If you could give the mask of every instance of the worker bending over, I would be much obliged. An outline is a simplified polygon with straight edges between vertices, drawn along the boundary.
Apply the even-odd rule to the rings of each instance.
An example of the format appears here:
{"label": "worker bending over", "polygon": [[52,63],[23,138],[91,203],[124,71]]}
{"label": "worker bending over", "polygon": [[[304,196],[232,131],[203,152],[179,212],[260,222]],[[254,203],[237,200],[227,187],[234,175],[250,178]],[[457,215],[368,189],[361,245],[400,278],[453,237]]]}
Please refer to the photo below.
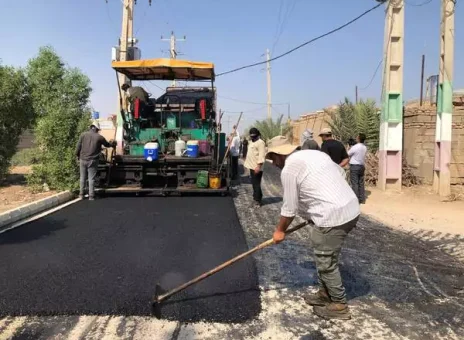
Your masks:
{"label": "worker bending over", "polygon": [[95,198],[94,183],[98,168],[99,159],[102,148],[102,146],[109,147],[115,147],[117,143],[112,140],[110,144],[104,137],[99,134],[100,127],[98,122],[93,121],[89,131],[83,133],[79,139],[76,150],[76,155],[79,162],[80,170],[80,187],[79,198],[83,199],[84,195],[85,185],[88,178],[89,186],[89,200],[94,200]]}
{"label": "worker bending over", "polygon": [[294,146],[284,136],[277,136],[270,141],[266,157],[272,160],[274,165],[282,169],[281,178],[283,189],[283,204],[280,218],[273,236],[274,241],[278,243],[284,240],[285,232],[297,214],[303,218],[314,223],[310,228],[310,239],[314,253],[319,282],[319,291],[315,294],[310,294],[304,297],[307,304],[314,306],[315,315],[329,319],[350,319],[351,317],[347,304],[346,296],[339,269],[339,257],[342,245],[349,232],[356,226],[360,213],[359,203],[357,198],[345,179],[342,169],[332,161],[328,155],[322,152],[314,150],[307,150],[297,151],[298,146]]}
{"label": "worker bending over", "polygon": [[126,83],[121,86],[121,89],[125,92],[130,103],[132,103],[135,99],[139,99],[141,101],[145,104],[149,104],[149,95],[142,87],[136,86],[130,86],[130,85]]}

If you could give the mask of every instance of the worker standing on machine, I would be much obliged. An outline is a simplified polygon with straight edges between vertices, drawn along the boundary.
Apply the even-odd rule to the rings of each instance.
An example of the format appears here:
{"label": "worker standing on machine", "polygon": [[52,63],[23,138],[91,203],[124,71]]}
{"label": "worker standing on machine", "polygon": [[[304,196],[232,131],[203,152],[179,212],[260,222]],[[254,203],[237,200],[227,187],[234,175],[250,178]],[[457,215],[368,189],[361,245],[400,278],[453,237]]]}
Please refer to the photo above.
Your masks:
{"label": "worker standing on machine", "polygon": [[100,126],[98,122],[94,121],[91,125],[90,130],[82,134],[79,139],[76,150],[76,154],[80,168],[80,187],[79,198],[84,199],[84,194],[85,186],[88,178],[89,188],[89,200],[95,200],[94,183],[97,172],[100,154],[103,146],[108,147],[116,147],[116,142],[112,141],[108,142],[104,137],[99,134]]}
{"label": "worker standing on machine", "polygon": [[255,128],[251,128],[249,132],[250,138],[251,140],[248,146],[248,150],[244,164],[245,168],[249,169],[250,173],[251,181],[253,189],[253,196],[254,206],[260,207],[263,196],[261,185],[262,178],[263,174],[263,170],[265,159],[265,142],[261,138],[259,130]]}
{"label": "worker standing on machine", "polygon": [[339,256],[345,238],[356,225],[360,214],[358,199],[344,177],[342,169],[325,153],[314,150],[308,150],[296,151],[299,147],[291,144],[286,137],[278,136],[269,141],[267,158],[272,160],[274,165],[282,169],[281,178],[283,189],[283,204],[281,209],[280,218],[273,236],[274,242],[279,243],[285,239],[285,232],[297,214],[303,218],[314,223],[311,227],[309,235],[313,250],[319,282],[319,291],[315,294],[310,294],[304,297],[305,302],[314,307],[314,314],[327,319],[341,319],[346,320],[351,318],[347,303],[346,295],[339,269]]}
{"label": "worker standing on machine", "polygon": [[149,104],[149,95],[142,87],[136,86],[130,86],[130,85],[126,83],[121,86],[121,89],[125,92],[130,103],[131,103],[136,99],[138,99],[145,104]]}

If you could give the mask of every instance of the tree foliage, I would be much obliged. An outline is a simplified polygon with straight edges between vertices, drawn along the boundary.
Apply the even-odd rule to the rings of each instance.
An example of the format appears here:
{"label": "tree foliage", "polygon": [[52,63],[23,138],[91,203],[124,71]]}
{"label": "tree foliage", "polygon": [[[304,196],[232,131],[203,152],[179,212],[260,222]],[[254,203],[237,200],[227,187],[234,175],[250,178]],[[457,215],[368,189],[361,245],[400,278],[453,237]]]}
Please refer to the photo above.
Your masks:
{"label": "tree foliage", "polygon": [[28,179],[30,184],[39,189],[45,184],[52,189],[65,190],[65,189],[74,190],[78,185],[78,166],[75,155],[75,147],[81,133],[90,126],[90,111],[88,107],[88,103],[91,90],[89,78],[76,69],[67,67],[58,55],[50,47],[40,48],[38,56],[28,62],[27,73],[30,86],[33,106],[37,119],[35,134],[41,162],[33,167],[33,173]]}
{"label": "tree foliage", "polygon": [[281,135],[288,137],[291,140],[293,136],[292,134],[293,130],[291,125],[287,122],[283,122],[283,115],[275,120],[271,119],[266,119],[259,121],[255,121],[254,127],[258,129],[261,134],[261,138],[266,142],[275,137]]}
{"label": "tree foliage", "polygon": [[332,130],[334,137],[345,143],[347,143],[350,138],[354,138],[360,133],[364,133],[366,136],[366,144],[371,151],[375,151],[378,149],[379,139],[380,116],[375,101],[371,100],[361,101],[355,105],[347,98],[345,98],[343,102],[340,103],[337,109],[328,113],[330,118],[327,122]]}
{"label": "tree foliage", "polygon": [[15,153],[22,132],[30,126],[34,118],[31,106],[31,99],[29,93],[29,89],[26,77],[22,69],[17,69],[0,65],[0,179],[2,179],[7,172],[10,164],[11,159]]}

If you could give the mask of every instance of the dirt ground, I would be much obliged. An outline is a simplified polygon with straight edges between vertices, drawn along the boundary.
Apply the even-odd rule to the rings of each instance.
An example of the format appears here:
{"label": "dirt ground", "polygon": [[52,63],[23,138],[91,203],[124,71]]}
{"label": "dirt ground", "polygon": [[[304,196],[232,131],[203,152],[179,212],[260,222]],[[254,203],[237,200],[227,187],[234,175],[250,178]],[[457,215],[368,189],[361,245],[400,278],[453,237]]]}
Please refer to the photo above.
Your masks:
{"label": "dirt ground", "polygon": [[14,167],[10,170],[10,174],[7,176],[6,180],[0,183],[0,213],[14,208],[55,194],[57,192],[51,191],[38,193],[34,193],[26,186],[25,179],[25,175],[29,173],[32,169],[28,166],[17,166],[19,167]]}
{"label": "dirt ground", "polygon": [[464,235],[464,200],[462,200],[462,188],[454,188],[454,197],[461,199],[447,202],[441,202],[438,195],[434,194],[431,186],[418,186],[420,187],[403,188],[401,192],[383,192],[377,189],[371,187],[367,189],[368,198],[366,204],[361,207],[363,213],[391,227],[407,231],[421,229],[458,235]]}

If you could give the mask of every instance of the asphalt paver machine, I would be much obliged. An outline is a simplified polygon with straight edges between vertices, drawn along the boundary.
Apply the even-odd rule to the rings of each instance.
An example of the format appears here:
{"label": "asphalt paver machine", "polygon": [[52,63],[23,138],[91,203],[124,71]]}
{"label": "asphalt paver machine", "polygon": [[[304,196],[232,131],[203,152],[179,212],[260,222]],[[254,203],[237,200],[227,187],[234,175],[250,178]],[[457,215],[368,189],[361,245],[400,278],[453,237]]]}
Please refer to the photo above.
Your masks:
{"label": "asphalt paver machine", "polygon": [[168,87],[158,99],[147,96],[146,100],[128,98],[118,82],[121,106],[116,132],[117,147],[110,157],[101,160],[97,177],[97,190],[104,193],[119,192],[147,192],[165,194],[176,192],[203,193],[216,193],[224,195],[230,191],[230,163],[227,159],[226,134],[221,132],[220,117],[216,107],[216,97],[214,65],[210,63],[170,59],[158,59],[112,62],[112,68],[118,73],[124,74],[133,85],[134,81],[147,82],[163,80],[203,83],[207,86],[184,86]]}

